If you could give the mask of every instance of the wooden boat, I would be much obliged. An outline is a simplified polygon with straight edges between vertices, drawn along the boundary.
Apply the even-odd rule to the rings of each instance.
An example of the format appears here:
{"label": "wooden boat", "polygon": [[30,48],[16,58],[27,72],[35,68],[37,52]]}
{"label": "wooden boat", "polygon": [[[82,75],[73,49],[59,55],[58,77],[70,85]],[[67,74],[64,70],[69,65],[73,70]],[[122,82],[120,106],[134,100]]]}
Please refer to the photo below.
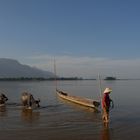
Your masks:
{"label": "wooden boat", "polygon": [[4,107],[5,106],[4,102],[3,104],[0,104],[0,107]]}
{"label": "wooden boat", "polygon": [[82,97],[76,96],[74,96],[68,95],[68,93],[58,90],[56,90],[57,95],[61,98],[69,101],[83,106],[91,108],[97,109],[100,104],[99,102],[94,100]]}

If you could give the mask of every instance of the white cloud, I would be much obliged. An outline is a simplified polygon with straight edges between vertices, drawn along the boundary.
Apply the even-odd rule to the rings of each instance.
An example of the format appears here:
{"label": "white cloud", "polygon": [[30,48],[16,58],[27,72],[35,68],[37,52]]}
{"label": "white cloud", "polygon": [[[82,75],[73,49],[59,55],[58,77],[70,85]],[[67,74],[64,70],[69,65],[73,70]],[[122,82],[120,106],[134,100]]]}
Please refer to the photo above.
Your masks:
{"label": "white cloud", "polygon": [[[102,58],[90,57],[68,56],[64,55],[62,56],[55,56],[56,63],[57,69],[57,75],[62,76],[75,76],[87,78],[96,78],[96,77],[99,72],[104,76],[116,76],[119,78],[140,78],[140,58],[136,59],[126,60],[122,60],[107,58]],[[54,56],[50,55],[40,55],[42,56],[38,56],[28,57],[28,64],[32,65],[44,70],[48,70],[53,72],[54,62]]]}

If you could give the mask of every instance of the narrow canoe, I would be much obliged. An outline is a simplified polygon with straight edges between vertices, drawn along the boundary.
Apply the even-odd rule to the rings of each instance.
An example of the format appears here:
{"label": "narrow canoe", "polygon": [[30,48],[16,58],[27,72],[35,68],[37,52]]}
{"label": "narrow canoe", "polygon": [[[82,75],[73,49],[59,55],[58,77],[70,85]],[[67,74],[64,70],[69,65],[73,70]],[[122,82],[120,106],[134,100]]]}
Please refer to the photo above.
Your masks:
{"label": "narrow canoe", "polygon": [[82,97],[76,96],[75,96],[68,95],[68,93],[58,90],[56,90],[57,95],[63,99],[64,99],[69,101],[83,106],[92,108],[97,109],[100,104],[99,102],[94,100]]}
{"label": "narrow canoe", "polygon": [[5,104],[0,104],[0,108],[1,107],[5,106]]}

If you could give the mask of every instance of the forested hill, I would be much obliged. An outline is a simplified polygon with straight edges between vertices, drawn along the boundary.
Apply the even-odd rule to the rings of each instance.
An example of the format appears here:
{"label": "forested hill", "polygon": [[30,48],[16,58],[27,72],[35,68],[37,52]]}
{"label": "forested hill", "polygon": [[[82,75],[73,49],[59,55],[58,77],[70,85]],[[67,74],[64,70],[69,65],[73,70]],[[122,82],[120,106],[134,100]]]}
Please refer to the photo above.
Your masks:
{"label": "forested hill", "polygon": [[0,58],[0,78],[11,78],[26,77],[34,77],[34,78],[38,77],[49,78],[54,77],[54,74],[48,71],[44,71],[37,68],[32,67],[27,65],[24,65],[20,63],[16,60],[4,58]]}

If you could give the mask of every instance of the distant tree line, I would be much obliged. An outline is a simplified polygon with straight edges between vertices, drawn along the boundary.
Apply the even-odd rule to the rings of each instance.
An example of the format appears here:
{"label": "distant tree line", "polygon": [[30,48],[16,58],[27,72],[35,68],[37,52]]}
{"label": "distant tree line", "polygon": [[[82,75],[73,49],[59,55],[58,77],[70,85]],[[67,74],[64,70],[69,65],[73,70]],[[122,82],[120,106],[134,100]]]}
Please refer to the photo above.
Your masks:
{"label": "distant tree line", "polygon": [[83,78],[79,77],[81,78],[77,77],[58,77],[54,78],[49,78],[49,80],[83,80]]}
{"label": "distant tree line", "polygon": [[0,81],[26,81],[39,80],[45,80],[45,78],[40,77],[36,78],[28,77],[19,77],[15,78],[0,78]]}
{"label": "distant tree line", "polygon": [[16,78],[0,78],[0,81],[39,81],[52,80],[81,80],[84,78],[72,77],[59,77],[53,78],[55,77],[50,78],[36,77],[18,77]]}
{"label": "distant tree line", "polygon": [[[47,81],[61,80],[98,80],[96,79],[91,78],[93,79],[85,79],[81,77],[52,77],[48,78],[40,77],[21,77],[13,78],[15,77],[10,78],[12,77],[6,78],[7,77],[3,78],[0,78],[0,81],[43,81],[47,80],[45,81],[49,80]],[[118,79],[115,77],[107,77],[102,80],[135,80],[133,79]],[[134,79],[136,80],[140,80],[140,79]]]}

